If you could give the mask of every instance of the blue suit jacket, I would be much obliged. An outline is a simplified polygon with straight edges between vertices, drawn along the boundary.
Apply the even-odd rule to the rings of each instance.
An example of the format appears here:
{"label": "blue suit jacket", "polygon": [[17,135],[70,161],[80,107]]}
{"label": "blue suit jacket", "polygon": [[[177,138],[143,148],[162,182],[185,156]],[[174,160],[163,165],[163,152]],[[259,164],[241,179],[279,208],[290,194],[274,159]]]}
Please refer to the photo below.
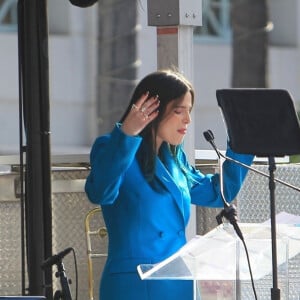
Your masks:
{"label": "blue suit jacket", "polygon": [[[213,207],[223,207],[220,192],[218,175],[204,175],[188,164],[183,150],[179,154],[179,159],[183,165],[190,170],[193,178],[192,185],[187,184],[186,178],[175,162],[168,149],[167,144],[162,146],[164,164],[158,157],[156,162],[155,178],[157,182],[157,188],[153,189],[145,179],[141,171],[135,156],[142,139],[138,136],[126,136],[117,125],[110,135],[99,137],[94,143],[91,153],[91,171],[86,182],[86,192],[91,202],[101,205],[109,237],[108,259],[102,276],[101,295],[101,300],[165,299],[192,299],[192,287],[190,282],[142,282],[137,276],[137,264],[156,263],[170,256],[186,243],[185,229],[190,217],[190,207],[191,203],[198,205]],[[224,169],[225,194],[228,201],[233,200],[239,190],[247,170],[229,162],[225,162]],[[245,163],[251,164],[253,157],[248,155],[237,155],[229,149],[226,154]],[[128,292],[132,290],[132,295]]]}

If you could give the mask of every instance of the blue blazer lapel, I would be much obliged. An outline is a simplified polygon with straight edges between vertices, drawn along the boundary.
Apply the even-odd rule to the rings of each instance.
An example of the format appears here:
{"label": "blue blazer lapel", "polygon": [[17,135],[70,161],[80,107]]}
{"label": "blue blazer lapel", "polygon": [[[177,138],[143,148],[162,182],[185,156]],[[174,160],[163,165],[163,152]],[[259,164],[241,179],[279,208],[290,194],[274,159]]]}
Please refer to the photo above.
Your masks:
{"label": "blue blazer lapel", "polygon": [[166,162],[166,167],[159,158],[156,158],[156,168],[155,173],[156,177],[166,188],[172,195],[186,223],[189,217],[189,209],[190,201],[190,197],[186,182],[185,176],[181,173],[175,162],[171,156],[171,154],[167,154],[165,158]]}
{"label": "blue blazer lapel", "polygon": [[156,168],[155,173],[156,177],[167,189],[173,196],[177,201],[180,197],[181,199],[181,193],[178,187],[174,181],[170,173],[167,169],[163,164],[160,159],[157,158],[156,161]]}

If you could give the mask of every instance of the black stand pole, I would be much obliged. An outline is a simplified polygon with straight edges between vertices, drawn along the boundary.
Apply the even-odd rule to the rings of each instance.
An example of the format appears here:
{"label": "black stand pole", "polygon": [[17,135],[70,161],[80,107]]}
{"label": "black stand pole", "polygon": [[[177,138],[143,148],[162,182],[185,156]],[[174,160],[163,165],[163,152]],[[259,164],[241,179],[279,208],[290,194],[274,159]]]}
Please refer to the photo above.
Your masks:
{"label": "black stand pole", "polygon": [[277,261],[277,254],[276,231],[276,216],[275,193],[275,186],[274,173],[276,169],[276,165],[274,157],[270,156],[268,160],[269,160],[269,175],[270,175],[269,179],[270,201],[271,234],[272,248],[272,268],[273,282],[273,286],[271,290],[271,299],[274,300],[279,300],[280,298],[280,290],[278,287]]}
{"label": "black stand pole", "polygon": [[60,260],[57,264],[57,268],[58,270],[56,274],[56,277],[60,277],[61,289],[62,289],[61,291],[59,290],[55,292],[54,296],[54,300],[72,300],[71,294],[69,286],[69,281],[66,275],[63,263],[62,264],[62,260]]}
{"label": "black stand pole", "polygon": [[[24,174],[24,194],[21,205],[22,210],[21,214],[22,228],[22,294],[25,294],[25,284],[24,267],[27,262],[28,288],[28,296],[44,295],[50,300],[52,296],[52,277],[51,270],[42,271],[40,265],[44,258],[52,255],[52,220],[51,197],[51,167],[49,89],[48,33],[47,0],[18,0],[18,47],[19,69],[19,101],[20,105],[19,120],[20,124],[24,122],[24,127],[19,125],[21,137],[25,132],[26,144],[22,145],[24,140],[20,138],[20,156],[26,155],[26,166]],[[45,290],[45,286],[51,287]],[[23,186],[23,180],[20,185]]]}

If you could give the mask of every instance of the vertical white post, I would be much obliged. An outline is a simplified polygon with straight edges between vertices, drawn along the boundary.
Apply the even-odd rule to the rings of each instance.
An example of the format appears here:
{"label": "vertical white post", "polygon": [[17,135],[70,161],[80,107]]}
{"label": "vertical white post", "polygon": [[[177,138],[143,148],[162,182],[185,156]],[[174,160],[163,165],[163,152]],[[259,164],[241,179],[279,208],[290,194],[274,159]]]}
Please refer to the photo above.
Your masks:
{"label": "vertical white post", "polygon": [[[177,69],[182,73],[193,83],[193,33],[194,25],[202,25],[202,4],[200,0],[192,0],[176,1],[164,0],[163,2],[156,0],[148,0],[148,21],[149,25],[157,27],[157,65],[158,69],[173,68]],[[195,128],[193,120],[194,115],[192,112],[192,121],[189,127],[187,135],[185,138],[184,145],[189,160],[193,165],[195,162]],[[193,206],[189,225],[187,229],[187,234],[188,240],[196,234],[196,210]]]}

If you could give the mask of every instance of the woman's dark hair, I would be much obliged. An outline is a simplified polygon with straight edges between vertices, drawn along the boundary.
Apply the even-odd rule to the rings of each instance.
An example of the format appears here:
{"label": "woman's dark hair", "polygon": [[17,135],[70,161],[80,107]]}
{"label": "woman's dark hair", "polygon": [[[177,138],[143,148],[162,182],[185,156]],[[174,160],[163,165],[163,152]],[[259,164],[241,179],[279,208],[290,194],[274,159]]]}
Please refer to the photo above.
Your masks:
{"label": "woman's dark hair", "polygon": [[[157,117],[143,129],[139,135],[143,138],[142,142],[137,154],[137,158],[141,168],[146,178],[150,182],[153,180],[154,174],[156,150],[156,133],[159,125],[165,115],[166,109],[168,104],[173,101],[179,100],[188,92],[190,92],[192,97],[192,106],[194,103],[194,91],[190,82],[180,73],[172,70],[162,70],[151,73],[142,79],[135,89],[128,107],[120,121],[122,123],[131,109],[132,105],[137,102],[140,97],[147,92],[149,92],[149,98],[158,95],[160,103],[159,108],[159,113]],[[176,157],[176,146],[170,144],[170,149],[173,155]]]}

